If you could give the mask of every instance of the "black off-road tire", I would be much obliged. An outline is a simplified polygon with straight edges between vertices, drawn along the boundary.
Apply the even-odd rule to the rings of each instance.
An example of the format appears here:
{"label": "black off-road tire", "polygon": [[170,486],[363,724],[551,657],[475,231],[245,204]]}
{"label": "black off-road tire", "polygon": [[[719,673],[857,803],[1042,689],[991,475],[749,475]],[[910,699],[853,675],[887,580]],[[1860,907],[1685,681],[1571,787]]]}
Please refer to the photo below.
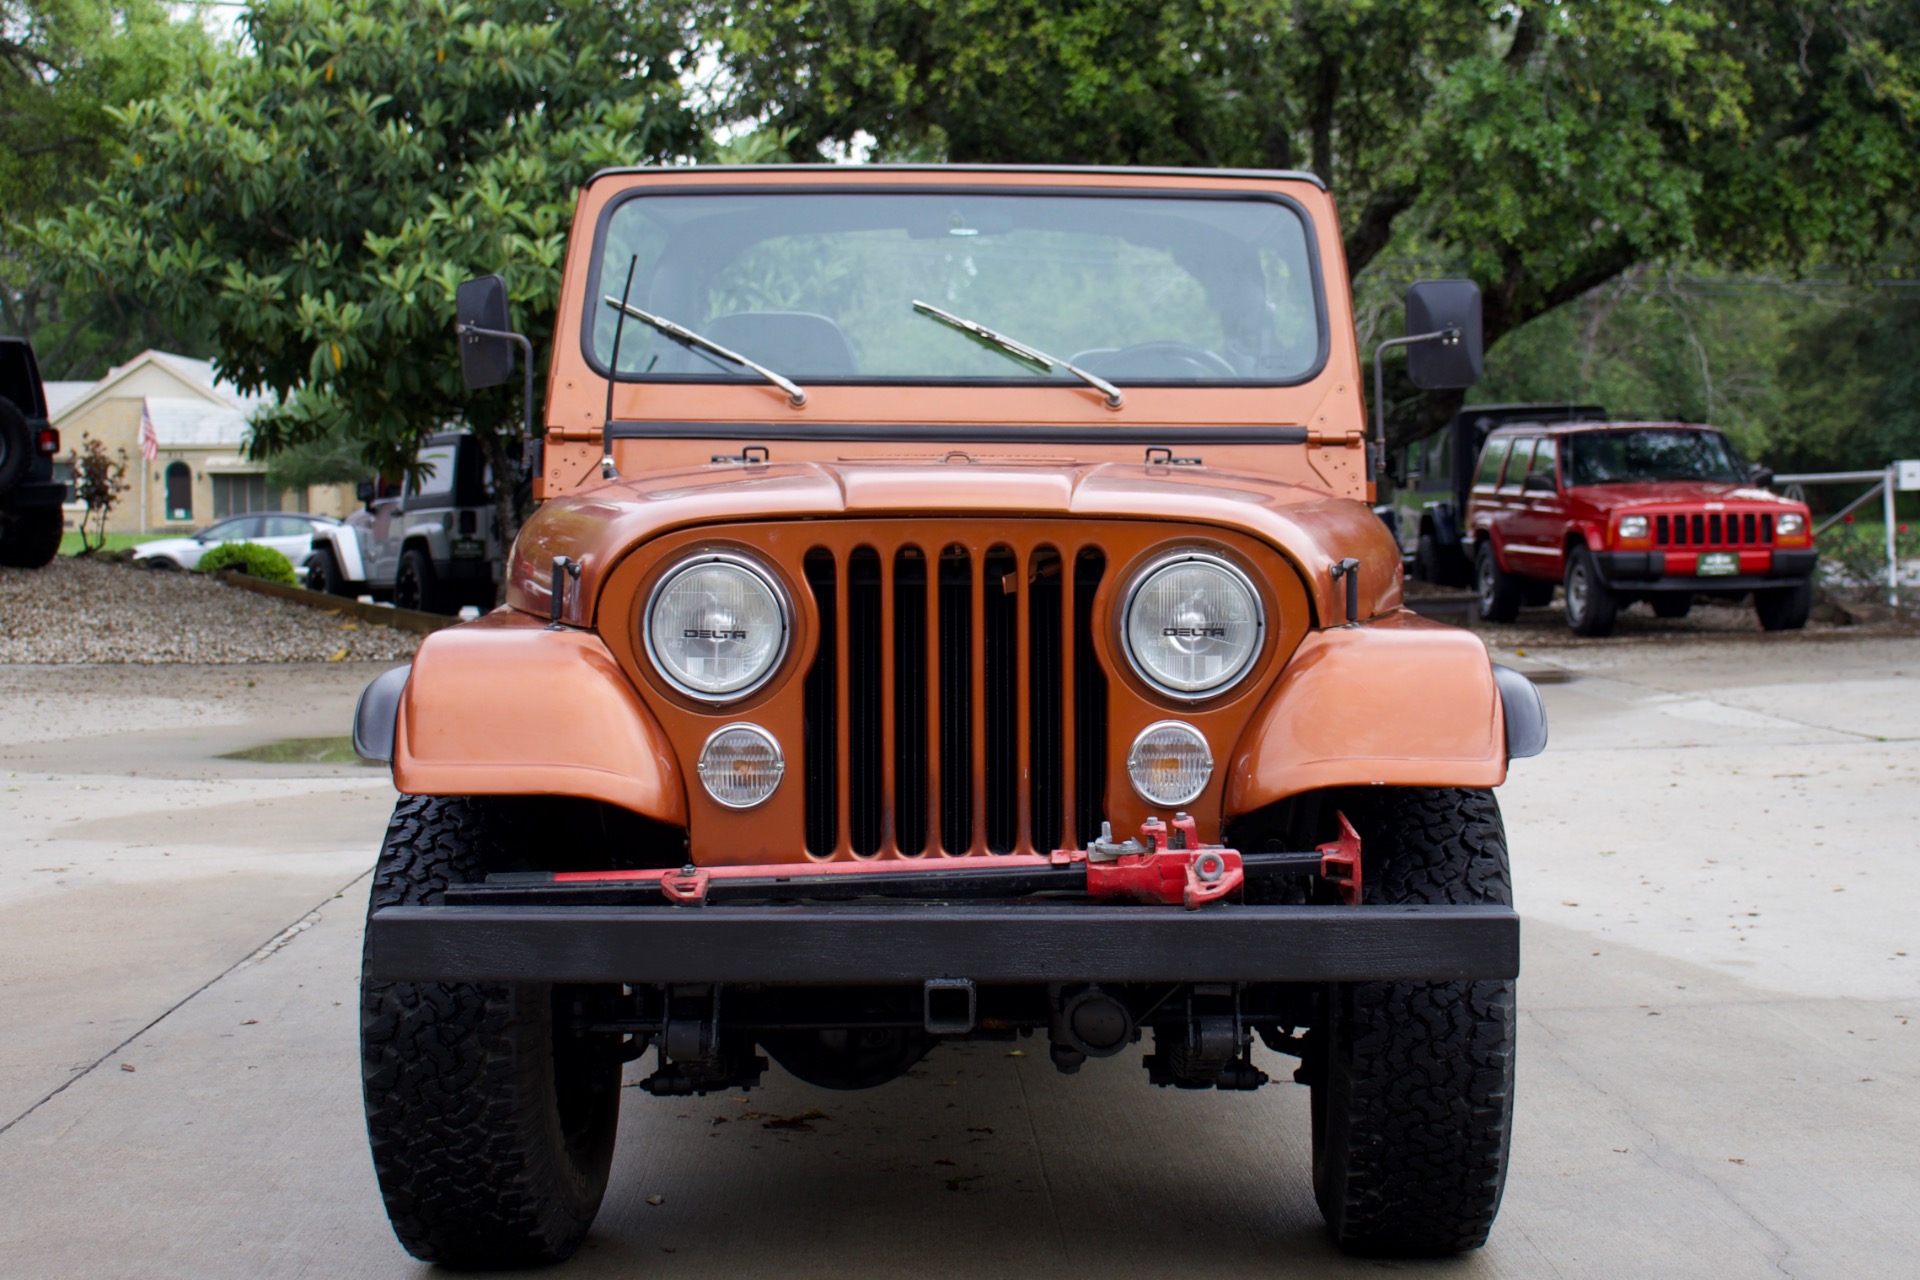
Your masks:
{"label": "black off-road tire", "polygon": [[333,552],[325,547],[313,552],[306,565],[306,580],[305,585],[308,590],[336,596],[349,596],[346,579]]}
{"label": "black off-road tire", "polygon": [[1801,630],[1809,619],[1812,602],[1812,585],[1810,580],[1791,587],[1757,590],[1754,594],[1755,610],[1763,629],[1770,632]]}
{"label": "black off-road tire", "polygon": [[[1471,981],[1340,984],[1329,988],[1325,1021],[1315,1031],[1305,1070],[1312,1085],[1314,1192],[1334,1241],[1345,1251],[1370,1256],[1437,1256],[1483,1246],[1500,1205],[1508,1161],[1515,1065],[1515,1000],[1510,980]],[[1463,789],[1380,788],[1342,794],[1338,803],[1362,837],[1366,904],[1510,904],[1512,896],[1502,821],[1491,791]]]}
{"label": "black off-road tire", "polygon": [[1654,614],[1659,618],[1673,620],[1686,618],[1690,613],[1693,602],[1692,594],[1685,592],[1664,592],[1651,595],[1650,601]]}
{"label": "black off-road tire", "polygon": [[[621,1068],[617,1055],[590,1040],[556,1036],[555,1003],[571,997],[544,984],[429,984],[377,981],[363,976],[361,1013],[363,1089],[373,1161],[392,1228],[407,1252],[424,1261],[488,1269],[541,1265],[565,1259],[582,1243],[605,1192],[617,1124]],[[478,880],[490,870],[519,865],[516,837],[497,803],[479,799],[403,797],[396,806],[375,873],[369,913],[390,905],[433,904],[448,884]]]}
{"label": "black off-road tire", "polygon": [[1614,631],[1619,609],[1619,597],[1602,580],[1591,552],[1583,545],[1577,545],[1569,551],[1564,588],[1565,618],[1574,634],[1590,637],[1606,637]]}
{"label": "black off-road tire", "polygon": [[397,607],[438,614],[449,615],[457,612],[457,606],[451,603],[447,589],[440,581],[429,555],[416,546],[403,551],[397,570],[393,590],[393,601]]}
{"label": "black off-road tire", "polygon": [[1523,600],[1523,590],[1519,579],[1501,569],[1490,538],[1477,544],[1475,560],[1475,583],[1480,597],[1479,606],[1481,617],[1485,620],[1500,623],[1512,622],[1516,619]]}
{"label": "black off-road tire", "polygon": [[16,516],[11,522],[0,524],[0,566],[20,568],[40,568],[51,562],[58,552],[63,533],[63,517],[60,508],[31,509]]}

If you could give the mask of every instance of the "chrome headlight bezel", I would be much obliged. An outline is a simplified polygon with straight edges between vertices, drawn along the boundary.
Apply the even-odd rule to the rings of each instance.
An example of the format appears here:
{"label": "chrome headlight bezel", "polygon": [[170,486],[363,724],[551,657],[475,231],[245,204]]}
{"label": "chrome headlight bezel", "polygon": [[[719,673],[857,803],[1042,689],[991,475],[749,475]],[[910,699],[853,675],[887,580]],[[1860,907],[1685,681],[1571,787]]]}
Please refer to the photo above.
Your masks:
{"label": "chrome headlight bezel", "polygon": [[[1155,693],[1178,702],[1197,703],[1222,696],[1242,684],[1257,665],[1266,645],[1267,617],[1265,598],[1249,574],[1233,561],[1212,547],[1182,546],[1156,554],[1134,572],[1123,595],[1117,621],[1119,646],[1134,674]],[[1165,683],[1134,651],[1131,620],[1141,593],[1156,576],[1170,568],[1196,562],[1220,571],[1245,594],[1250,604],[1254,636],[1244,655],[1228,674],[1204,688],[1184,689]]]}
{"label": "chrome headlight bezel", "polygon": [[[764,687],[783,668],[793,640],[794,614],[791,598],[777,574],[752,557],[735,551],[708,550],[681,557],[661,572],[647,596],[641,614],[642,648],[658,677],[676,692],[710,706],[732,703],[746,699]],[[704,690],[689,683],[676,673],[657,647],[654,620],[661,595],[688,572],[717,562],[738,569],[760,584],[773,599],[780,621],[780,635],[773,653],[762,670],[752,680],[738,687],[719,691]]]}

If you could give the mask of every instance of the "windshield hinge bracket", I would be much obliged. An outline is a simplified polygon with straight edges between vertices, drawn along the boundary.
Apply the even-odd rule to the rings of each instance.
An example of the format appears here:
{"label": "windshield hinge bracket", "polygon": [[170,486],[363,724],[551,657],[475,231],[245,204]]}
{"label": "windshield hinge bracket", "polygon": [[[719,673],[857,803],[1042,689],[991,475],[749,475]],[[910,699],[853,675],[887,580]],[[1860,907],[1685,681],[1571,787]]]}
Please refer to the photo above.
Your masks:
{"label": "windshield hinge bracket", "polygon": [[765,465],[770,461],[770,450],[765,446],[751,445],[744,447],[739,454],[729,455],[710,455],[710,464]]}
{"label": "windshield hinge bracket", "polygon": [[1149,446],[1145,452],[1145,466],[1200,466],[1204,460],[1198,456],[1175,456],[1169,447],[1162,446]]}

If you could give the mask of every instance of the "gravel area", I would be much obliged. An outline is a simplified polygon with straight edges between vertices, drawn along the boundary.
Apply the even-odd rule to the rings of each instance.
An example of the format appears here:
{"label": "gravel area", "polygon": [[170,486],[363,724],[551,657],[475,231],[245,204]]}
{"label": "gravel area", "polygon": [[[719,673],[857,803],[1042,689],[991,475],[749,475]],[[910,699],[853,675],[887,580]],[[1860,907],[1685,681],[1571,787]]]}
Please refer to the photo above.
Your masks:
{"label": "gravel area", "polygon": [[237,589],[195,573],[152,571],[128,565],[63,556],[38,571],[0,568],[0,663],[192,663],[215,664],[402,660],[413,655],[421,636]]}
{"label": "gravel area", "polygon": [[1735,641],[1771,644],[1920,636],[1920,620],[1905,611],[1865,625],[1842,625],[1813,619],[1801,631],[1769,633],[1761,627],[1751,602],[1735,604],[1709,600],[1697,601],[1687,617],[1680,619],[1657,619],[1649,605],[1641,602],[1620,611],[1613,635],[1595,638],[1576,636],[1566,625],[1564,611],[1557,600],[1552,607],[1523,609],[1511,625],[1479,621],[1473,628],[1491,647],[1511,649],[1516,647],[1595,648],[1641,644],[1680,645]]}

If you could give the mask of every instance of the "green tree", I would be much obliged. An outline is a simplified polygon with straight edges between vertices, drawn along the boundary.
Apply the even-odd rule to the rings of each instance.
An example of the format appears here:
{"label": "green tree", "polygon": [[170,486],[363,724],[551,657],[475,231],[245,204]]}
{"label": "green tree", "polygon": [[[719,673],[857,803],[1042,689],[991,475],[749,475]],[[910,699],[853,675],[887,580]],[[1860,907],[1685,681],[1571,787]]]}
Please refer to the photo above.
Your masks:
{"label": "green tree", "polygon": [[599,167],[671,161],[695,148],[698,124],[678,92],[690,37],[673,10],[628,1],[268,0],[249,9],[243,24],[251,54],[223,56],[174,92],[138,102],[117,114],[131,139],[87,202],[37,224],[36,240],[72,277],[91,273],[132,280],[142,301],[171,317],[210,316],[217,335],[219,370],[241,388],[279,392],[282,404],[254,421],[254,452],[263,455],[330,435],[356,443],[367,465],[395,474],[409,467],[418,438],[455,421],[475,430],[492,463],[503,522],[512,533],[510,448],[520,425],[520,384],[470,397],[461,386],[453,334],[455,287],[465,277],[501,269],[508,277],[518,325],[542,350],[552,331],[565,238],[577,189]]}
{"label": "green tree", "polygon": [[[1841,0],[1814,8],[1787,0],[1719,0],[1650,6],[1627,0],[1529,0],[1473,6],[1438,0],[1216,0],[1202,5],[1156,5],[1137,0],[776,0],[712,13],[709,21],[729,61],[739,113],[793,130],[798,153],[830,153],[866,134],[879,154],[977,161],[1308,167],[1330,185],[1344,207],[1347,256],[1364,292],[1395,295],[1407,280],[1368,279],[1368,269],[1387,247],[1482,283],[1488,344],[1645,263],[1693,257],[1728,264],[1867,263],[1911,210],[1920,184],[1920,24],[1901,0]],[[1406,395],[1401,435],[1422,435],[1458,408],[1460,394]]]}
{"label": "green tree", "polygon": [[105,3],[98,0],[0,0],[0,330],[33,337],[41,366],[49,377],[95,376],[148,345],[204,353],[206,334],[197,317],[184,324],[167,322],[113,278],[82,277],[63,285],[51,279],[11,223],[32,222],[85,195],[87,180],[102,174],[125,134],[112,108],[165,91],[210,51],[213,42],[192,16],[176,19],[160,0]]}

